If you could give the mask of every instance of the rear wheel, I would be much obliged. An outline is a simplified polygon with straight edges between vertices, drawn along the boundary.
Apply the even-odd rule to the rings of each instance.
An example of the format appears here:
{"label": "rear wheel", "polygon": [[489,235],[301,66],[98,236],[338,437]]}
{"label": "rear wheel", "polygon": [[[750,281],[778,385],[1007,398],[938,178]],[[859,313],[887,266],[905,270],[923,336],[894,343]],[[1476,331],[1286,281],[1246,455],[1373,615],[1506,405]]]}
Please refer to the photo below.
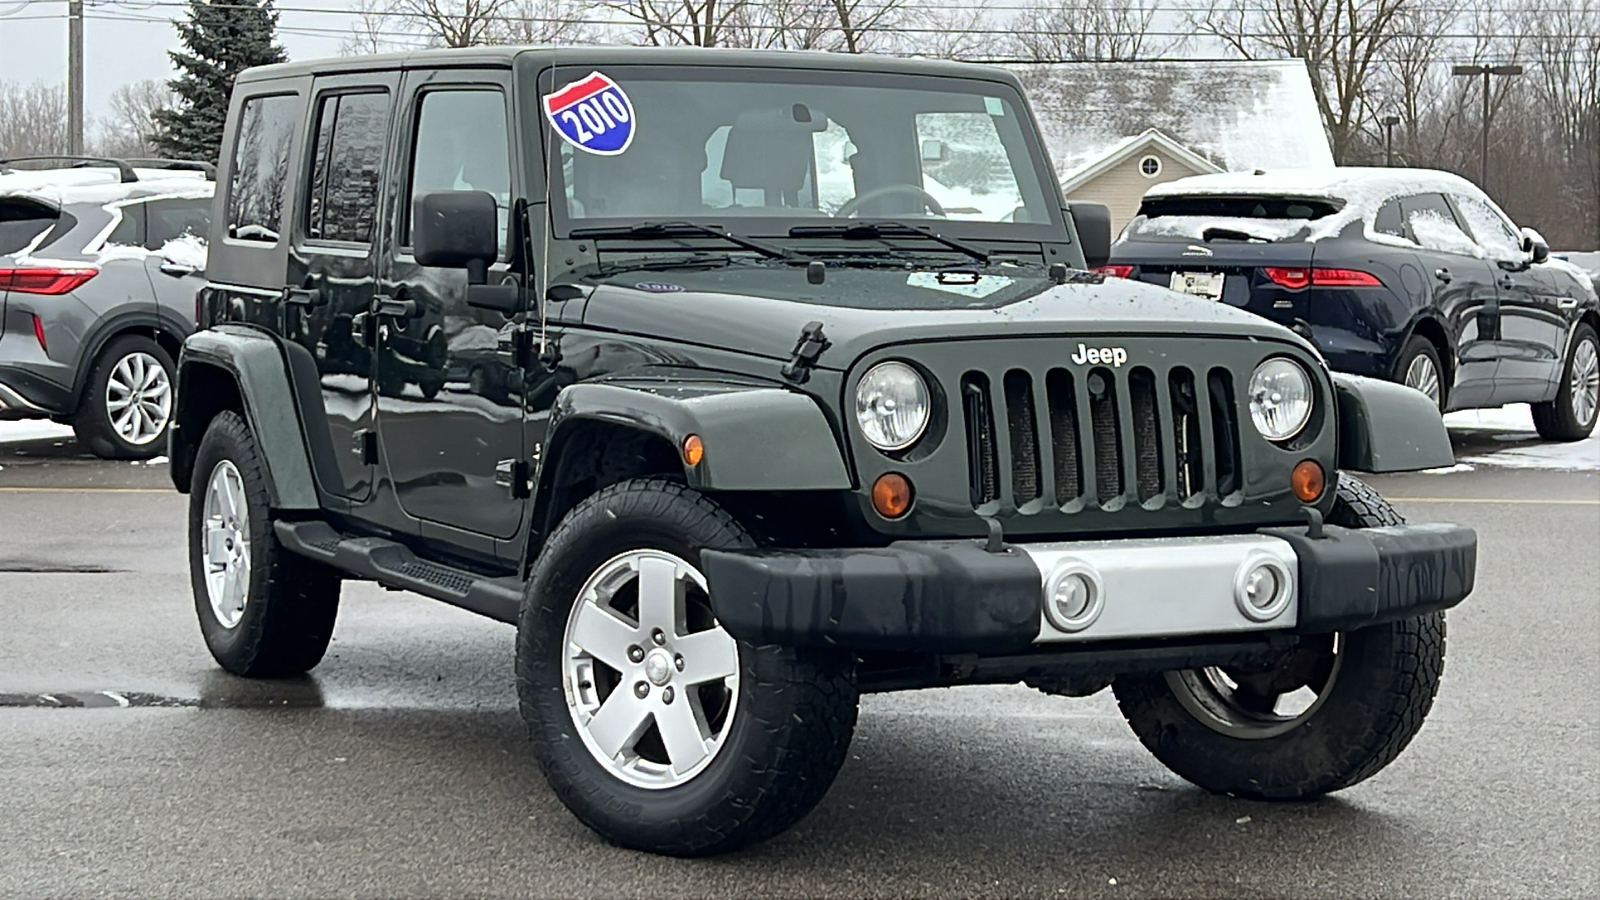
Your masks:
{"label": "rear wheel", "polygon": [[521,614],[517,658],[519,697],[536,756],[553,790],[581,821],[615,844],[684,857],[728,851],[776,835],[798,821],[823,797],[845,759],[856,715],[856,695],[845,660],[832,654],[750,644],[731,637],[715,620],[699,562],[700,550],[753,547],[750,536],[713,501],[683,486],[659,480],[635,480],[608,487],[577,506],[556,530],[536,563]]}
{"label": "rear wheel", "polygon": [[1395,380],[1404,385],[1420,391],[1430,397],[1441,410],[1445,410],[1448,399],[1448,392],[1438,351],[1431,341],[1422,336],[1414,335],[1407,342],[1398,358],[1395,370]]}
{"label": "rear wheel", "polygon": [[173,362],[168,352],[152,339],[137,335],[125,335],[110,342],[100,355],[93,368],[73,426],[77,438],[96,455],[105,459],[148,459],[164,453],[173,405]]}
{"label": "rear wheel", "polygon": [[1556,398],[1552,402],[1533,404],[1532,410],[1537,432],[1547,440],[1575,441],[1587,438],[1594,428],[1600,403],[1600,351],[1595,330],[1586,324],[1581,324],[1576,331],[1562,371],[1562,382]]}
{"label": "rear wheel", "polygon": [[[1395,759],[1419,730],[1436,694],[1443,667],[1446,623],[1441,612],[1348,632],[1309,637],[1271,667],[1246,669],[1212,667],[1115,680],[1113,688],[1123,713],[1144,746],[1174,773],[1209,791],[1257,799],[1304,800],[1351,786],[1375,774]],[[1330,523],[1360,528],[1403,523],[1403,518],[1373,490],[1342,474]]]}

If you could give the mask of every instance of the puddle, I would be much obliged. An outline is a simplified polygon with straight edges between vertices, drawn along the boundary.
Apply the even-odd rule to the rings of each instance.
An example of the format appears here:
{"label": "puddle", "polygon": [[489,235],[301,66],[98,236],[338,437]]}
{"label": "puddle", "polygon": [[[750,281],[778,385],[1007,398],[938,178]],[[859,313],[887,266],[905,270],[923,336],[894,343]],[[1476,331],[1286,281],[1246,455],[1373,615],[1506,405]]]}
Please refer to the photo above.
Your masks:
{"label": "puddle", "polygon": [[57,574],[94,574],[119,573],[129,571],[124,569],[95,564],[66,563],[42,561],[29,561],[0,559],[0,573]]}
{"label": "puddle", "polygon": [[311,678],[253,681],[237,678],[221,673],[212,673],[203,678],[198,697],[180,697],[146,692],[112,690],[84,691],[80,690],[42,693],[0,692],[0,708],[40,708],[63,709],[121,708],[275,709],[323,708],[324,700],[320,686]]}

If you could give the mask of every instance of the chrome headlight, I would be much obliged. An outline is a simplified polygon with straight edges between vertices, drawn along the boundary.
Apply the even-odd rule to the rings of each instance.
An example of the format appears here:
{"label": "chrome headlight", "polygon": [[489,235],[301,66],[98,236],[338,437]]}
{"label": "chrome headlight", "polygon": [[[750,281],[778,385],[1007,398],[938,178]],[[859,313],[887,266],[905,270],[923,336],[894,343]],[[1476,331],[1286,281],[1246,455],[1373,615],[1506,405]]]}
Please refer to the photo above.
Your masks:
{"label": "chrome headlight", "polygon": [[884,451],[902,450],[912,445],[926,430],[930,417],[930,397],[928,388],[922,377],[910,366],[901,362],[891,361],[876,365],[863,376],[858,384],[855,399],[856,418],[863,434],[874,447]]}
{"label": "chrome headlight", "polygon": [[1249,408],[1253,424],[1262,435],[1273,441],[1287,440],[1300,432],[1310,420],[1313,404],[1312,386],[1309,377],[1301,366],[1286,358],[1272,358],[1255,368],[1248,385]]}

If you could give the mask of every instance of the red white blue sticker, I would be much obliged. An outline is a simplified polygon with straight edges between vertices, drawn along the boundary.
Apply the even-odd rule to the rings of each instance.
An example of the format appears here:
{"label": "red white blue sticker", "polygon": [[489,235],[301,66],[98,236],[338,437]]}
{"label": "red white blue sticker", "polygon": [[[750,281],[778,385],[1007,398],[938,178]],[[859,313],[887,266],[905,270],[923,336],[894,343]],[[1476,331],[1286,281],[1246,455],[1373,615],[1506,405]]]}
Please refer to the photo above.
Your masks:
{"label": "red white blue sticker", "polygon": [[631,102],[621,87],[608,76],[597,71],[542,98],[545,112],[553,128],[570,143],[585,151],[602,155],[617,155],[628,149],[634,134],[635,112]]}

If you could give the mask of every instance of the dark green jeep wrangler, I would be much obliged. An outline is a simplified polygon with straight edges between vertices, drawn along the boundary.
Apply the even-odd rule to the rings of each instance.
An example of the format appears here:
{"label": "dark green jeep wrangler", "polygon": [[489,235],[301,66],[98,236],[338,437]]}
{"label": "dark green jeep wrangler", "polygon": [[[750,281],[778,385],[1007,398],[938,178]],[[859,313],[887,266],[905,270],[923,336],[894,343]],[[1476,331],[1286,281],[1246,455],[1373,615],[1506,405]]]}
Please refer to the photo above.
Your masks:
{"label": "dark green jeep wrangler", "polygon": [[819,802],[846,756],[861,692],[1011,681],[1074,697],[1111,687],[1138,737],[1169,768],[1205,789],[1256,798],[1301,799],[1353,785],[1389,764],[1419,729],[1440,681],[1445,610],[1472,590],[1476,536],[1454,525],[1410,525],[1345,470],[1396,471],[1451,463],[1440,415],[1420,392],[1331,374],[1312,346],[1287,330],[1228,306],[1091,273],[1110,243],[1105,208],[1064,203],[1017,79],[996,68],[855,56],[612,48],[500,48],[361,58],[256,68],[239,79],[229,113],[200,328],[182,352],[170,471],[190,503],[192,585],[207,646],[227,671],[258,678],[304,673],[324,655],[345,578],[421,593],[517,626],[517,684],[535,755],[555,791],[582,821],[621,845],[680,855],[721,852],[782,832]]}

